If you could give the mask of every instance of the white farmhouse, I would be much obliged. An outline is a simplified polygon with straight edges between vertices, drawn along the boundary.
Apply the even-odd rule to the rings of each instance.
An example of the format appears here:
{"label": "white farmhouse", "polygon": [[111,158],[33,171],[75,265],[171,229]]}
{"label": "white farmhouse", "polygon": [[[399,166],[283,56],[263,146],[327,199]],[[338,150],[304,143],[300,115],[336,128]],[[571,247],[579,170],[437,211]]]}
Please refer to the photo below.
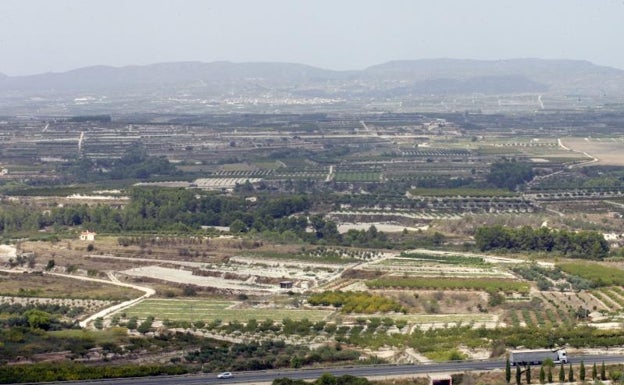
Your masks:
{"label": "white farmhouse", "polygon": [[80,235],[80,240],[83,241],[94,241],[95,239],[96,234],[97,233],[86,230],[88,231],[83,231]]}

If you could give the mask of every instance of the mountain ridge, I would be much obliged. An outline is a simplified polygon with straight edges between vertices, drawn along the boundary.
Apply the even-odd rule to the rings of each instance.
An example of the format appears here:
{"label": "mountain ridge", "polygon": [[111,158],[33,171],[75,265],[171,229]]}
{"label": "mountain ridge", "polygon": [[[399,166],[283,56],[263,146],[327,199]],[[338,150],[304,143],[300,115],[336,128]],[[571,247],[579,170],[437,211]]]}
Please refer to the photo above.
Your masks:
{"label": "mountain ridge", "polygon": [[442,59],[396,60],[374,65],[361,70],[349,70],[339,71],[295,63],[275,62],[240,62],[219,61],[206,63],[198,61],[170,62],[118,67],[102,65],[83,67],[63,72],[56,72],[22,76],[0,76],[0,91],[11,91],[29,94],[38,93],[80,93],[125,92],[131,89],[136,92],[164,92],[168,89],[179,91],[190,90],[197,92],[205,89],[213,94],[245,92],[263,92],[269,90],[303,90],[311,95],[318,89],[318,95],[346,94],[391,95],[395,92],[402,96],[408,88],[420,94],[556,92],[571,94],[614,93],[624,94],[624,71],[616,68],[596,65],[588,61],[526,58],[498,60]]}

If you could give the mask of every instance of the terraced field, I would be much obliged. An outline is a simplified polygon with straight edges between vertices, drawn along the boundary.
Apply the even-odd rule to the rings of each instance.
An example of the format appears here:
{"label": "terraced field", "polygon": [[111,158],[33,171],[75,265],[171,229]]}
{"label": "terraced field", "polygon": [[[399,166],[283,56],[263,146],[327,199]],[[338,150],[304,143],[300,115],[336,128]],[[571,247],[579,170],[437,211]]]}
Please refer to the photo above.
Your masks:
{"label": "terraced field", "polygon": [[426,277],[432,276],[459,277],[481,277],[504,278],[513,278],[513,275],[508,272],[494,266],[474,267],[476,266],[450,266],[447,264],[404,258],[390,258],[366,265],[363,269],[399,273],[403,273]]}
{"label": "terraced field", "polygon": [[135,316],[142,319],[152,316],[161,321],[166,319],[174,321],[209,321],[220,320],[224,322],[238,321],[243,322],[253,319],[260,320],[271,319],[277,321],[285,319],[299,320],[306,319],[313,321],[326,320],[334,311],[326,310],[315,310],[262,307],[254,308],[243,308],[239,302],[229,301],[216,301],[181,299],[151,299],[142,302],[125,311],[127,317]]}

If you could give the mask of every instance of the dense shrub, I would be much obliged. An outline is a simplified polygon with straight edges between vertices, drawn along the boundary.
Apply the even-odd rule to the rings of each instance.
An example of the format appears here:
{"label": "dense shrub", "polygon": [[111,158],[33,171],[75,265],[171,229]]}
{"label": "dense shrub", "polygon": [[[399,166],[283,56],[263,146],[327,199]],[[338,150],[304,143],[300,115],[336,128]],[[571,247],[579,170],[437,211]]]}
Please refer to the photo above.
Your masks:
{"label": "dense shrub", "polygon": [[383,296],[364,292],[352,292],[327,291],[311,295],[308,301],[311,305],[319,306],[317,305],[341,307],[343,312],[348,313],[362,313],[369,314],[381,312],[381,313],[390,312],[401,312],[405,313],[407,310],[396,301]]}

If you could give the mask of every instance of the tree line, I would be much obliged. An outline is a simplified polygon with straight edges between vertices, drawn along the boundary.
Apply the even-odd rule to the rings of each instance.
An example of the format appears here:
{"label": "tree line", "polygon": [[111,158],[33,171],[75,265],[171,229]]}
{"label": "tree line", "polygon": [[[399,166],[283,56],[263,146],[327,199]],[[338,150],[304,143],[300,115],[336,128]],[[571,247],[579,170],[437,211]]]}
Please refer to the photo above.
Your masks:
{"label": "tree line", "polygon": [[499,225],[483,226],[478,228],[475,233],[476,246],[482,251],[500,249],[523,251],[556,252],[571,258],[596,259],[604,259],[609,252],[609,244],[600,233],[593,231],[580,231],[576,232],[564,230],[559,230],[542,227],[536,229],[526,226],[519,228],[510,228]]}
{"label": "tree line", "polygon": [[297,195],[282,197],[261,197],[258,202],[249,202],[242,198],[222,196],[214,194],[206,194],[198,196],[196,192],[183,189],[144,188],[136,187],[129,191],[130,201],[124,208],[117,208],[107,205],[99,205],[93,206],[83,205],[56,207],[48,211],[34,210],[30,207],[16,204],[7,204],[0,207],[0,231],[7,233],[22,231],[36,231],[49,226],[80,226],[103,232],[174,230],[189,230],[198,229],[202,226],[229,226],[237,220],[241,222],[245,229],[255,228],[259,231],[266,229],[286,229],[305,230],[308,221],[288,218],[292,214],[310,209],[310,201],[305,195]]}
{"label": "tree line", "polygon": [[287,239],[297,238],[302,241],[353,246],[386,247],[391,243],[385,234],[372,227],[367,230],[351,230],[344,235],[339,233],[336,223],[319,214],[309,214],[313,201],[305,194],[283,195],[259,195],[255,201],[247,200],[243,197],[221,195],[214,193],[204,193],[191,190],[149,187],[134,187],[129,190],[129,202],[122,207],[101,204],[92,206],[86,204],[58,207],[43,211],[27,205],[8,203],[0,206],[0,232],[8,235],[24,232],[33,232],[49,227],[57,228],[78,226],[102,233],[151,232],[190,232],[198,230],[203,226],[229,226],[232,233],[270,233],[288,235]]}

